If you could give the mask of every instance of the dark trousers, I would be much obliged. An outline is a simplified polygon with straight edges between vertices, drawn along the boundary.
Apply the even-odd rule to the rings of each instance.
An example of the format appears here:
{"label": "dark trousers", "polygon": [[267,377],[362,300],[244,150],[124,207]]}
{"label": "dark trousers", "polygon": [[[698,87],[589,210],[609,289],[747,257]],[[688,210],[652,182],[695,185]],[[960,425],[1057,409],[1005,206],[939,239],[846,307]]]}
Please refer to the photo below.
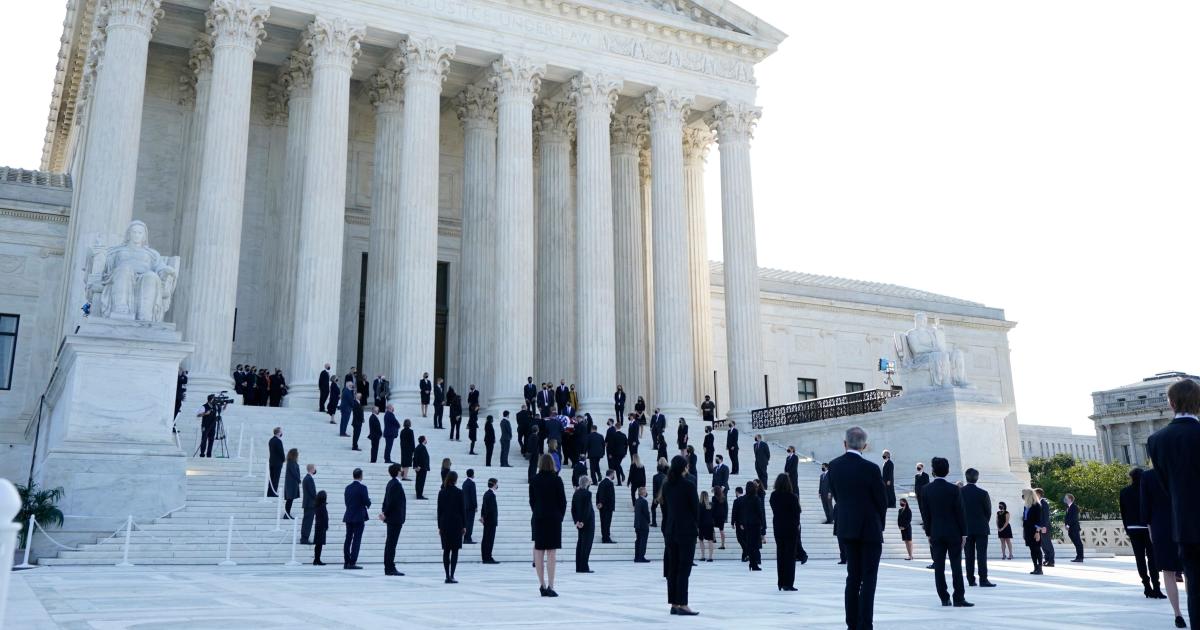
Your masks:
{"label": "dark trousers", "polygon": [[613,514],[613,510],[607,509],[599,510],[601,525],[602,541],[606,542],[611,540],[611,525]]}
{"label": "dark trousers", "polygon": [[1030,551],[1031,557],[1035,571],[1040,573],[1043,561],[1042,550],[1040,543],[1036,543],[1031,545],[1027,545]]}
{"label": "dark trousers", "polygon": [[820,498],[825,518],[825,522],[832,522],[832,510],[833,508],[831,496],[828,494],[821,494]]}
{"label": "dark trousers", "polygon": [[216,432],[216,423],[202,423],[201,437],[198,457],[204,457],[211,458]]}
{"label": "dark trousers", "polygon": [[464,542],[473,542],[473,526],[474,526],[476,511],[471,509],[467,515],[464,525],[465,532],[464,535]]}
{"label": "dark trousers", "polygon": [[944,572],[947,559],[949,559],[952,574],[953,588],[953,602],[964,601],[964,584],[962,566],[962,539],[957,536],[952,538],[930,538],[930,547],[934,568],[935,583],[938,594],[942,601],[951,600],[951,595],[948,591]]}
{"label": "dark trousers", "polygon": [[600,458],[591,458],[589,461],[589,468],[590,476],[593,485],[598,484],[602,477],[600,466]]}
{"label": "dark trousers", "polygon": [[388,437],[384,438],[385,442],[384,455],[384,463],[392,463],[391,456],[394,440],[396,438]]}
{"label": "dark trousers", "polygon": [[379,446],[379,438],[370,439],[371,446],[371,450],[370,463],[376,463],[378,454]]}
{"label": "dark trousers", "polygon": [[434,428],[443,428],[443,422],[442,424],[444,405],[440,404],[434,404],[434,413],[433,418],[434,424]]}
{"label": "dark trousers", "polygon": [[424,492],[423,494],[427,473],[426,469],[421,469],[416,472],[416,477],[415,484],[416,494],[418,498],[424,497]]}
{"label": "dark trousers", "polygon": [[510,440],[501,440],[500,445],[500,466],[505,467],[510,466],[508,459],[510,444]]}
{"label": "dark trousers", "polygon": [[454,440],[461,440],[461,416],[451,416],[450,420],[449,439]]}
{"label": "dark trousers", "polygon": [[491,467],[491,465],[494,448],[494,443],[485,442],[485,466]]}
{"label": "dark trousers", "polygon": [[767,468],[768,464],[764,461],[755,461],[755,467],[757,476],[762,488],[768,488]]}
{"label": "dark trousers", "polygon": [[270,486],[268,487],[266,496],[271,497],[276,497],[279,483],[279,479],[282,467],[282,462],[278,463],[270,463]]}
{"label": "dark trousers", "polygon": [[666,541],[666,565],[668,592],[668,603],[677,606],[688,606],[688,586],[696,544],[696,539],[686,542],[679,542],[670,540]]}
{"label": "dark trousers", "polygon": [[361,423],[352,425],[352,449],[359,449],[359,439],[361,435],[361,431],[362,427]]}
{"label": "dark trousers", "polygon": [[484,562],[493,560],[492,553],[494,545],[496,532],[496,525],[484,525],[483,530],[483,535],[481,545],[481,558]]}
{"label": "dark trousers", "polygon": [[794,535],[782,535],[787,532],[775,531],[775,540],[777,548],[777,586],[785,588],[794,586],[796,569],[798,537]]}
{"label": "dark trousers", "polygon": [[1187,604],[1189,620],[1193,629],[1200,621],[1200,589],[1196,580],[1200,580],[1200,544],[1180,544],[1179,546],[1179,551],[1183,566],[1187,593]]}
{"label": "dark trousers", "polygon": [[402,524],[396,523],[386,523],[386,533],[384,553],[384,563],[385,573],[391,573],[396,572],[395,562],[396,548],[399,536],[402,528]]}
{"label": "dark trousers", "polygon": [[594,537],[594,522],[590,523],[585,523],[584,527],[578,530],[578,538],[575,553],[575,564],[576,572],[585,572],[589,570],[589,559]]}
{"label": "dark trousers", "polygon": [[612,458],[611,465],[612,469],[616,471],[616,481],[617,485],[623,485],[625,478],[625,474],[622,468],[623,460],[623,456]]}
{"label": "dark trousers", "polygon": [[315,509],[311,508],[306,508],[303,515],[301,527],[300,539],[302,543],[309,543],[311,531],[315,516]]}
{"label": "dark trousers", "polygon": [[1047,564],[1051,565],[1055,564],[1055,551],[1053,545],[1052,534],[1048,533],[1042,533],[1041,544],[1043,560],[1043,564]]}
{"label": "dark trousers", "polygon": [[658,505],[657,501],[655,501],[653,496],[650,497],[651,525],[653,526],[657,526],[657,517]]}
{"label": "dark trousers", "polygon": [[345,409],[340,411],[339,437],[347,434],[347,430],[351,416],[351,409]]}
{"label": "dark trousers", "polygon": [[975,584],[976,578],[975,566],[978,562],[978,577],[981,582],[986,582],[988,578],[987,567],[987,556],[988,536],[983,534],[978,536],[967,536],[964,547],[965,555],[967,581],[971,584]]}
{"label": "dark trousers", "polygon": [[735,475],[739,474],[738,449],[734,448],[732,449],[728,449],[731,470],[731,474]]}
{"label": "dark trousers", "polygon": [[344,566],[352,566],[357,564],[358,556],[365,524],[362,521],[357,523],[345,523],[346,533],[343,549],[344,559]]}
{"label": "dark trousers", "polygon": [[1154,591],[1160,590],[1159,575],[1153,553],[1153,548],[1148,529],[1142,528],[1126,530],[1130,540],[1138,572],[1142,583],[1146,589],[1150,589],[1152,585]]}
{"label": "dark trousers", "polygon": [[1082,560],[1084,556],[1083,545],[1080,534],[1080,528],[1077,526],[1067,528],[1069,538],[1075,549],[1075,558]]}
{"label": "dark trousers", "polygon": [[709,475],[713,474],[714,470],[714,457],[715,451],[710,449],[705,449],[704,454],[704,459]]}
{"label": "dark trousers", "polygon": [[328,387],[320,388],[319,402],[317,411],[322,412],[326,411],[326,403],[328,399],[329,393]]}
{"label": "dark trousers", "polygon": [[635,549],[635,560],[647,560],[645,556],[646,552],[649,532],[648,528],[636,530]]}
{"label": "dark trousers", "polygon": [[878,569],[882,547],[881,543],[839,538],[839,542],[844,549],[847,563],[847,574],[844,598],[846,625],[849,630],[870,630],[873,626],[873,608]]}

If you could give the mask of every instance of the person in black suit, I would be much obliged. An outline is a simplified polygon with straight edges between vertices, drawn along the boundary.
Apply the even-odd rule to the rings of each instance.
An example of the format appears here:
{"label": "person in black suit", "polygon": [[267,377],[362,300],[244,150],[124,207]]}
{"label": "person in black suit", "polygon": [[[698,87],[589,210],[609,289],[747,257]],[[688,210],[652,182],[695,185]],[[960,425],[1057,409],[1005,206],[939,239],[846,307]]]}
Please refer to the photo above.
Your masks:
{"label": "person in black suit", "polygon": [[626,404],[627,397],[621,385],[617,385],[616,391],[614,393],[614,408],[616,417],[623,417]]}
{"label": "person in black suit", "polygon": [[274,427],[273,434],[268,443],[269,457],[269,484],[266,489],[266,496],[271,497],[276,497],[279,489],[279,480],[282,468],[286,458],[283,444],[281,439],[283,434],[282,427]]}
{"label": "person in black suit", "polygon": [[324,490],[317,492],[315,497],[313,510],[315,518],[315,527],[313,535],[312,543],[314,547],[314,559],[312,563],[315,566],[324,566],[325,564],[321,559],[321,554],[324,546],[327,540],[327,532],[329,528],[329,516],[327,506],[327,494]]}
{"label": "person in black suit", "polygon": [[1067,506],[1064,522],[1069,538],[1073,544],[1076,554],[1075,558],[1070,562],[1081,563],[1084,561],[1083,550],[1083,546],[1080,534],[1080,527],[1079,510],[1073,494],[1065,494],[1064,501]]}
{"label": "person in black suit", "polygon": [[364,411],[363,407],[364,399],[364,395],[360,393],[356,397],[352,410],[352,417],[351,421],[352,433],[352,450],[356,451],[360,451],[359,444],[359,440],[364,422]]}
{"label": "person in black suit", "polygon": [[627,419],[629,426],[627,436],[628,451],[631,457],[637,455],[641,439],[641,425],[636,415],[630,414]]}
{"label": "person in black suit", "polygon": [[572,520],[578,533],[577,543],[575,551],[575,569],[577,573],[592,573],[589,564],[590,553],[593,545],[595,528],[595,511],[592,505],[592,494],[589,489],[591,483],[589,477],[584,476],[579,478],[578,484],[572,498],[571,507]]}
{"label": "person in black suit", "polygon": [[373,407],[372,412],[368,419],[368,432],[367,437],[371,444],[371,448],[370,463],[376,463],[377,461],[380,440],[383,436],[382,428],[378,414],[380,410],[378,407]]}
{"label": "person in black suit", "polygon": [[881,470],[885,488],[885,497],[887,500],[887,507],[891,509],[896,507],[896,497],[894,481],[894,464],[891,459],[890,451],[885,449],[881,454],[884,461]]}
{"label": "person in black suit", "polygon": [[1035,491],[1031,489],[1024,489],[1021,493],[1024,505],[1022,523],[1023,539],[1025,544],[1029,548],[1034,568],[1030,575],[1043,575],[1041,535],[1042,510]]}
{"label": "person in black suit", "polygon": [[1173,510],[1170,497],[1159,481],[1157,473],[1154,469],[1149,469],[1141,476],[1140,497],[1140,511],[1143,521],[1148,524],[1151,538],[1154,542],[1153,549],[1152,570],[1161,569],[1163,582],[1167,588],[1165,596],[1158,588],[1157,574],[1155,574],[1154,591],[1145,593],[1147,598],[1159,599],[1168,598],[1175,616],[1175,627],[1180,628],[1187,627],[1180,612],[1177,578],[1181,576],[1183,568],[1178,546],[1173,537]]}
{"label": "person in black suit", "polygon": [[499,425],[500,429],[499,434],[500,453],[499,455],[500,461],[499,463],[500,467],[512,467],[509,463],[509,455],[510,447],[513,436],[512,424],[509,419],[509,411],[504,409]]}
{"label": "person in black suit", "polygon": [[[429,374],[425,371],[419,381],[419,386],[421,410],[421,416],[426,418],[429,403],[433,389],[432,384],[429,379]],[[436,423],[434,428],[440,428]]]}
{"label": "person in black suit", "polygon": [[739,475],[738,450],[738,431],[735,422],[731,420],[729,423],[729,428],[727,432],[726,445],[726,449],[728,453],[732,475]]}
{"label": "person in black suit", "polygon": [[[1144,595],[1148,598],[1157,598],[1157,594],[1161,594],[1158,569],[1156,565],[1154,544],[1152,543],[1148,522],[1151,512],[1143,509],[1144,502],[1142,489],[1144,482],[1142,469],[1136,467],[1129,471],[1130,484],[1119,492],[1119,508],[1123,527],[1130,541],[1138,572],[1144,588]],[[1167,521],[1163,525],[1169,527],[1169,511]]]}
{"label": "person in black suit", "polygon": [[756,473],[761,487],[765,488],[767,485],[767,469],[769,464],[770,454],[770,448],[763,439],[761,435],[755,435],[754,439],[753,450]]}
{"label": "person in black suit", "polygon": [[388,473],[391,478],[386,487],[382,510],[378,517],[386,524],[386,533],[384,553],[384,562],[385,576],[404,576],[395,567],[395,555],[397,543],[403,525],[406,519],[406,500],[403,488],[398,477],[401,466],[393,463],[388,468]]}
{"label": "person in black suit", "polygon": [[[936,588],[943,606],[968,607],[973,605],[965,600],[962,565],[962,551],[964,538],[968,533],[962,496],[959,488],[945,479],[950,470],[947,458],[935,457],[930,461],[934,479],[924,490],[931,522],[929,526],[930,546],[933,562]],[[953,596],[948,592],[944,574],[947,556],[950,562],[953,581]],[[990,518],[990,505],[987,512]]]}
{"label": "person in black suit", "polygon": [[616,544],[611,537],[611,523],[616,504],[614,483],[615,472],[611,469],[606,472],[606,477],[600,482],[596,495],[596,507],[600,514],[602,539],[602,544]]}
{"label": "person in black suit", "polygon": [[616,474],[616,483],[618,486],[623,484],[625,479],[625,473],[623,469],[623,461],[628,452],[628,443],[626,434],[621,431],[620,423],[618,422],[615,430],[610,437],[611,448],[610,451],[610,464],[609,469]]}
{"label": "person in black suit", "polygon": [[543,383],[541,389],[538,393],[536,403],[539,415],[544,418],[549,416],[554,405],[554,396],[553,392],[549,387],[549,383]]}
{"label": "person in black suit", "polygon": [[699,502],[696,488],[684,478],[688,462],[682,457],[677,455],[671,462],[668,474],[661,491],[661,501],[663,508],[663,532],[666,549],[664,559],[668,589],[668,602],[671,606],[671,615],[695,615],[699,613],[689,608],[688,585],[698,536]]}
{"label": "person in black suit", "polygon": [[912,513],[907,498],[901,498],[899,501],[899,507],[897,515],[897,527],[900,533],[902,542],[904,542],[906,550],[906,556],[905,560],[910,561],[913,559],[912,548],[913,550],[912,533]]}
{"label": "person in black suit", "polygon": [[730,471],[728,466],[724,464],[724,457],[721,455],[715,455],[715,464],[712,470],[713,477],[712,482],[712,487],[722,487],[727,494],[729,488],[729,479]]}
{"label": "person in black suit", "polygon": [[647,490],[645,486],[637,488],[638,495],[634,503],[635,554],[634,563],[647,563],[651,562],[646,557],[646,551],[650,525],[650,510],[647,498]]}
{"label": "person in black suit", "polygon": [[340,419],[339,437],[351,437],[347,432],[350,419],[357,401],[358,397],[355,390],[354,381],[347,374],[347,379],[344,383],[341,393],[341,399],[338,408],[341,414]]}
{"label": "person in black suit", "polygon": [[307,464],[306,469],[307,473],[302,482],[302,508],[304,512],[301,528],[300,539],[300,544],[312,544],[310,541],[310,535],[315,516],[315,501],[317,492],[314,477],[317,472],[315,464]]}
{"label": "person in black suit", "polygon": [[541,454],[537,460],[537,472],[529,484],[529,503],[532,511],[531,524],[534,551],[533,553],[535,569],[540,583],[540,592],[542,597],[558,597],[557,593],[553,590],[557,550],[561,548],[562,528],[562,520],[566,511],[566,497],[561,479],[556,472],[554,460],[549,454]]}
{"label": "person in black suit", "polygon": [[462,402],[461,396],[457,393],[453,387],[448,387],[446,391],[445,402],[449,408],[450,426],[448,439],[461,442]]}
{"label": "person in black suit", "polygon": [[416,475],[415,488],[417,500],[427,500],[423,493],[427,474],[430,468],[430,455],[426,446],[426,436],[420,436],[414,453],[413,464]]}
{"label": "person in black suit", "polygon": [[828,462],[830,492],[837,505],[834,516],[836,533],[845,555],[847,574],[844,602],[847,627],[852,630],[868,630],[873,628],[873,607],[878,568],[882,547],[882,533],[886,511],[885,489],[879,467],[865,459],[861,452],[867,445],[867,432],[860,427],[851,427],[846,431],[844,445],[846,453]]}
{"label": "person in black suit", "polygon": [[715,404],[709,395],[705,395],[703,401],[700,405],[700,409],[703,421],[708,424],[710,429],[715,424],[716,418],[715,414],[716,408]]}
{"label": "person in black suit", "polygon": [[571,392],[569,387],[565,384],[565,380],[560,380],[560,385],[554,389],[554,400],[556,405],[560,412],[566,409],[569,404]]}
{"label": "person in black suit", "polygon": [[455,471],[449,471],[445,476],[442,488],[439,492],[437,504],[437,526],[443,552],[443,562],[446,584],[458,583],[454,578],[459,552],[463,544],[467,520],[463,492],[455,485],[459,477]]}
{"label": "person in black suit", "polygon": [[496,439],[496,432],[493,423],[493,415],[488,415],[485,419],[484,428],[485,466],[490,467],[492,464],[492,460]]}
{"label": "person in black suit", "polygon": [[587,457],[590,467],[590,475],[593,483],[598,483],[602,476],[600,465],[601,460],[605,457],[606,451],[606,444],[604,438],[599,434],[597,425],[592,424],[590,433],[587,437]]}
{"label": "person in black suit", "polygon": [[763,503],[759,498],[760,488],[757,483],[751,481],[746,484],[745,495],[737,506],[739,510],[737,524],[742,537],[742,545],[747,557],[750,571],[761,571],[761,548],[764,541],[762,536],[765,526],[765,511]]}
{"label": "person in black suit", "polygon": [[528,453],[526,441],[533,424],[533,413],[529,410],[532,408],[523,405],[521,410],[516,414],[516,435],[520,452],[522,456],[528,458]]}
{"label": "person in black suit", "polygon": [[798,489],[799,485],[798,478],[798,467],[799,459],[795,446],[789,445],[786,453],[784,468],[784,472],[788,477],[793,493],[798,495]]}
{"label": "person in black suit", "polygon": [[352,472],[353,480],[344,490],[344,500],[346,508],[343,519],[346,529],[346,535],[343,549],[344,563],[343,568],[357,570],[363,568],[357,564],[358,556],[366,521],[369,520],[368,509],[371,504],[367,487],[362,482],[362,469],[357,468]]}
{"label": "person in black suit", "polygon": [[446,401],[446,391],[442,379],[438,378],[432,389],[434,411],[433,416],[434,428],[439,429],[443,428],[443,412]]}
{"label": "person in black suit", "polygon": [[1200,457],[1196,456],[1200,447],[1200,383],[1184,377],[1168,388],[1168,401],[1175,415],[1171,423],[1151,436],[1147,444],[1147,451],[1154,464],[1158,480],[1171,500],[1173,508],[1173,536],[1178,546],[1187,589],[1189,618],[1194,628],[1200,620],[1200,588],[1193,588],[1200,580],[1200,500]]}
{"label": "person in black suit", "polygon": [[1039,501],[1041,520],[1040,522],[1041,534],[1040,540],[1042,549],[1043,560],[1042,567],[1054,567],[1055,550],[1053,546],[1053,537],[1049,530],[1052,519],[1052,512],[1049,502],[1045,497],[1043,488],[1035,488],[1034,491]]}
{"label": "person in black suit", "polygon": [[747,562],[749,557],[744,540],[745,540],[740,521],[742,508],[742,504],[745,503],[743,486],[735,487],[735,498],[730,507],[730,524],[734,531],[736,540],[740,549],[740,561]]}
{"label": "person in black suit", "polygon": [[967,483],[961,489],[961,496],[966,524],[966,539],[964,545],[965,550],[967,583],[971,586],[976,586],[975,567],[978,562],[979,587],[992,587],[996,585],[988,580],[987,561],[987,550],[992,514],[991,502],[989,493],[976,485],[979,477],[979,472],[973,468],[969,468],[963,473]]}
{"label": "person in black suit", "polygon": [[533,382],[533,376],[527,377],[527,382],[523,387],[523,397],[525,405],[525,408],[532,408],[538,392],[538,388]]}
{"label": "person in black suit", "polygon": [[498,522],[498,506],[496,496],[499,481],[495,478],[489,478],[487,482],[487,490],[483,493],[482,506],[480,512],[480,522],[483,527],[483,534],[481,548],[482,564],[500,564],[494,558],[492,554]]}
{"label": "person in black suit", "polygon": [[394,441],[399,435],[400,425],[394,413],[394,406],[389,404],[384,415],[383,437],[385,441],[384,456],[384,462],[388,464],[394,463],[391,458]]}
{"label": "person in black suit", "polygon": [[704,453],[704,458],[709,475],[714,473],[715,437],[712,432],[712,426],[704,426],[705,433],[702,444]]}
{"label": "person in black suit", "polygon": [[326,405],[330,391],[330,364],[326,363],[318,378],[319,397],[318,412],[326,412]]}
{"label": "person in black suit", "polygon": [[795,591],[795,565],[798,554],[798,537],[801,511],[799,501],[791,487],[790,476],[785,473],[777,476],[770,500],[773,515],[772,524],[777,551],[777,586],[780,591]]}
{"label": "person in black suit", "polygon": [[630,490],[632,504],[636,504],[636,499],[638,495],[638,488],[647,486],[647,477],[646,470],[639,456],[635,454],[632,455],[627,484]]}
{"label": "person in black suit", "polygon": [[473,537],[473,526],[478,506],[476,487],[473,477],[474,473],[474,469],[467,469],[466,474],[467,478],[463,481],[461,491],[463,495],[465,519],[464,524],[464,529],[463,544],[475,544]]}
{"label": "person in black suit", "polygon": [[828,479],[828,465],[825,463],[821,463],[821,472],[819,480],[819,496],[825,517],[823,524],[830,524],[833,522],[832,515],[832,496],[830,493],[830,487]]}

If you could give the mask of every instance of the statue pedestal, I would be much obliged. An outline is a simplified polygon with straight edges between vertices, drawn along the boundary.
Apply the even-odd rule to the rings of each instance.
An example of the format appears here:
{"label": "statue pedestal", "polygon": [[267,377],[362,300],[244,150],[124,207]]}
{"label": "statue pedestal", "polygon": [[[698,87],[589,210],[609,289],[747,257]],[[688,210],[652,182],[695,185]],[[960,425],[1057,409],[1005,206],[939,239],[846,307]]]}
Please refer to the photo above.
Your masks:
{"label": "statue pedestal", "polygon": [[[47,396],[47,415],[43,420],[34,478],[43,487],[62,486],[67,492],[58,507],[69,517],[63,530],[80,532],[113,530],[114,517],[132,515],[135,520],[151,520],[185,503],[186,454],[180,451],[171,432],[177,371],[181,360],[193,351],[193,343],[183,342],[172,324],[89,318],[65,338]],[[192,419],[185,408],[180,424],[191,428]]]}

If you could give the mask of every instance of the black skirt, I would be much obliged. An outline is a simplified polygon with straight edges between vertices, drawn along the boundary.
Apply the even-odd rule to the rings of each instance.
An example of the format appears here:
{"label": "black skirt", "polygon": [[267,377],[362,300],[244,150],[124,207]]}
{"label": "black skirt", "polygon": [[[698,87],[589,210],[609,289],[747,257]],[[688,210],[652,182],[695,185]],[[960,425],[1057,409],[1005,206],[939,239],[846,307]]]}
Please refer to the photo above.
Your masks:
{"label": "black skirt", "polygon": [[912,541],[912,527],[910,526],[901,530],[901,535],[902,541],[908,542]]}
{"label": "black skirt", "polygon": [[426,392],[422,392],[420,396],[422,406],[423,405],[428,405],[430,402],[430,394]]}
{"label": "black skirt", "polygon": [[1013,539],[1011,523],[1000,530],[997,535],[1001,539]]}
{"label": "black skirt", "polygon": [[535,519],[532,523],[534,548],[537,550],[547,550],[558,549],[562,547],[562,521],[559,519],[544,519]]}
{"label": "black skirt", "polygon": [[442,532],[440,535],[442,550],[454,550],[461,549],[463,544],[463,538],[461,530],[451,533]]}

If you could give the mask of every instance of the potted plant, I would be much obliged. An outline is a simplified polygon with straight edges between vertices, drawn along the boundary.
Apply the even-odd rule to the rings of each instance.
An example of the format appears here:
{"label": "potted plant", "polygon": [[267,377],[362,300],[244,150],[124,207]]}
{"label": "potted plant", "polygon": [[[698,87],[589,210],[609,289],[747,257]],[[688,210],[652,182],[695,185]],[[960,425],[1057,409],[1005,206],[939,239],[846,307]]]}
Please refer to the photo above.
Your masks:
{"label": "potted plant", "polygon": [[51,489],[40,489],[35,482],[28,486],[16,485],[21,502],[21,507],[16,518],[21,527],[18,537],[17,550],[23,550],[27,539],[27,531],[30,516],[34,517],[40,527],[61,526],[65,520],[62,512],[57,506],[57,502],[64,496],[65,492],[61,486]]}

